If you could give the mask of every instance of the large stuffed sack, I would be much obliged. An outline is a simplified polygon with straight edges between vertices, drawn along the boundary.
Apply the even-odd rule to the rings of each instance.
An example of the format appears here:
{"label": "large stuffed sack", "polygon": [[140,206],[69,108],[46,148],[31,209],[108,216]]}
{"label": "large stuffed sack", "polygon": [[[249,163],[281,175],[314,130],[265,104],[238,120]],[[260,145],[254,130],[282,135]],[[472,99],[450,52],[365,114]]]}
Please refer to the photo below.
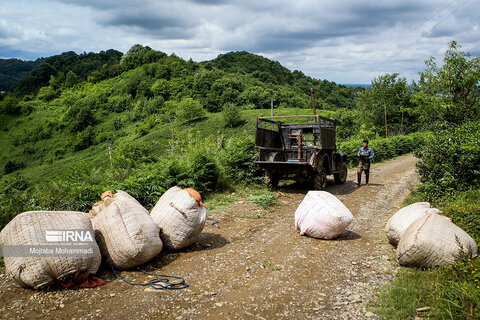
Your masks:
{"label": "large stuffed sack", "polygon": [[107,263],[118,269],[128,269],[139,265],[149,261],[161,252],[162,248],[162,242],[160,238],[160,230],[157,224],[153,221],[148,212],[139,202],[127,193],[122,191],[115,193],[107,192],[102,195],[102,200],[94,206],[90,212],[92,223],[100,249]]}
{"label": "large stuffed sack", "polygon": [[415,221],[420,218],[425,216],[430,213],[436,213],[438,214],[442,212],[435,208],[430,208],[430,204],[427,202],[418,202],[402,208],[395,213],[388,221],[385,228],[386,233],[389,241],[392,245],[396,246],[400,240],[402,235],[409,226]]}
{"label": "large stuffed sack", "polygon": [[309,191],[295,212],[295,228],[300,231],[300,235],[307,235],[315,238],[328,239],[333,239],[339,236],[354,219],[349,209],[335,196],[325,191]]}
{"label": "large stuffed sack", "polygon": [[162,239],[166,248],[176,250],[184,248],[194,243],[204,228],[206,217],[206,207],[202,204],[200,195],[194,189],[182,189],[178,187],[172,187],[163,194],[151,212],[151,217],[163,230]]}
{"label": "large stuffed sack", "polygon": [[[100,252],[93,236],[93,230],[89,217],[86,213],[78,212],[54,211],[28,211],[20,214],[10,221],[0,233],[0,242],[2,246],[21,246],[25,248],[32,247],[51,248],[55,246],[73,248],[77,245],[88,247],[89,253],[72,256],[45,254],[18,256],[4,256],[6,274],[21,286],[37,289],[54,281],[79,273],[95,274],[100,266],[101,260]],[[58,239],[58,233],[66,230],[88,231],[90,238],[85,237],[79,242],[74,244],[61,241],[63,238]],[[55,233],[58,240],[48,238],[47,230]]]}
{"label": "large stuffed sack", "polygon": [[418,219],[407,228],[398,244],[397,251],[397,260],[400,265],[414,267],[426,268],[451,266],[459,260],[472,258],[477,255],[478,248],[476,243],[467,233],[450,221],[447,217],[435,213],[431,213]]}

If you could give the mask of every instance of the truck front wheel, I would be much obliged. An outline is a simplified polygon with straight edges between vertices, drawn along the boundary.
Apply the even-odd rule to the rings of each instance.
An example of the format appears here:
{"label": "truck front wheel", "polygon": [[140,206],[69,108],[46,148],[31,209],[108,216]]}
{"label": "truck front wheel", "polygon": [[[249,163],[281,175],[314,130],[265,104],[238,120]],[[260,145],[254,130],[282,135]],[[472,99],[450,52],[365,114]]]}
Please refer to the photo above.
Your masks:
{"label": "truck front wheel", "polygon": [[341,166],[339,172],[334,174],[334,178],[336,183],[340,184],[344,184],[346,181],[348,172],[347,165],[344,163],[343,162]]}

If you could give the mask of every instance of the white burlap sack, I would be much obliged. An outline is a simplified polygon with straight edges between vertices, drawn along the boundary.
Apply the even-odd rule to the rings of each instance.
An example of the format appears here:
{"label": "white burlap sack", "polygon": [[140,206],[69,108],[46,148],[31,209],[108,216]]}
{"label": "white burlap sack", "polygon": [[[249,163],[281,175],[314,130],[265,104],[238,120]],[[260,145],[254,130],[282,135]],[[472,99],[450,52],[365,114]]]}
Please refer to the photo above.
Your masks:
{"label": "white burlap sack", "polygon": [[328,239],[333,239],[339,236],[352,221],[354,218],[349,209],[335,196],[325,191],[309,191],[295,212],[295,228],[300,231],[300,235],[307,235],[315,238]]}
{"label": "white burlap sack", "polygon": [[464,231],[453,223],[448,218],[438,214],[431,213],[418,219],[407,228],[398,244],[397,251],[397,260],[401,265],[406,266],[428,268],[442,266],[446,267],[452,265],[458,260],[476,257],[478,248],[474,240]]}
{"label": "white burlap sack", "polygon": [[162,239],[166,248],[176,250],[187,247],[195,242],[204,228],[206,216],[206,208],[201,204],[200,199],[195,199],[189,192],[178,187],[172,187],[162,195],[157,203],[151,212],[151,217],[163,230],[163,234]]}
{"label": "white burlap sack", "polygon": [[160,230],[157,224],[153,221],[148,212],[139,202],[127,193],[119,190],[114,196],[105,198],[102,203],[92,209],[91,214],[94,215],[91,220],[96,233],[97,240],[102,254],[105,258],[107,263],[118,269],[128,269],[147,262],[160,253],[162,249],[162,242],[160,238]]}
{"label": "white burlap sack", "polygon": [[405,231],[413,222],[429,213],[436,213],[438,214],[442,212],[435,208],[430,208],[430,204],[427,202],[418,202],[402,208],[395,213],[388,221],[385,228],[386,233],[389,241],[392,245],[396,246],[400,240],[402,235]]}
{"label": "white burlap sack", "polygon": [[[6,256],[4,258],[7,276],[11,277],[18,284],[22,286],[37,289],[53,281],[78,272],[96,274],[102,260],[98,247],[92,235],[92,242],[76,243],[74,245],[88,245],[92,250],[92,254],[75,257],[55,256],[46,256],[42,254],[35,256],[14,257]],[[73,244],[62,241],[47,241],[47,230],[55,232],[66,230],[90,230],[90,235],[94,234],[88,214],[82,212],[50,211],[30,211],[20,214],[10,221],[0,233],[0,243],[4,246],[35,246],[52,248],[51,246],[58,245],[62,247]]]}

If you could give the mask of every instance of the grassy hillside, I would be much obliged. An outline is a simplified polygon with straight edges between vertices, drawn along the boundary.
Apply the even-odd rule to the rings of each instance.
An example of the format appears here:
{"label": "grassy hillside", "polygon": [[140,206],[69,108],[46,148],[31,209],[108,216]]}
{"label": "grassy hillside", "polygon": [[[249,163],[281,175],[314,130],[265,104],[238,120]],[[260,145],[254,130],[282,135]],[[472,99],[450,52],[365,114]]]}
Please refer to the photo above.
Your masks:
{"label": "grassy hillside", "polygon": [[[355,90],[337,86],[332,83],[313,79],[297,72],[291,72],[277,63],[264,58],[243,52],[223,55],[207,63],[188,61],[140,46],[135,46],[116,64],[105,64],[98,69],[99,61],[119,58],[113,50],[96,54],[77,55],[71,52],[46,59],[45,63],[35,69],[12,89],[13,93],[0,102],[0,122],[2,126],[0,137],[4,145],[0,152],[0,167],[4,178],[14,173],[21,174],[35,182],[61,176],[64,171],[57,168],[80,161],[92,163],[105,163],[106,152],[110,143],[114,154],[124,154],[126,149],[141,145],[153,156],[160,157],[168,152],[168,144],[174,131],[193,130],[206,139],[216,135],[231,136],[252,136],[255,116],[269,114],[270,99],[275,98],[276,114],[305,112],[309,110],[290,110],[294,108],[304,109],[309,107],[309,88],[313,87],[323,95],[327,86],[332,94],[349,90],[348,104],[350,109],[354,105],[353,94]],[[47,63],[60,72],[50,76],[48,83],[40,81],[40,73],[44,78],[49,74],[44,72]],[[319,109],[342,109],[318,97],[317,102]],[[230,125],[225,122],[223,108],[228,104],[234,113],[230,117],[234,123]],[[235,57],[230,64],[224,61],[226,56]],[[262,80],[258,73],[271,75]],[[245,66],[256,65],[254,69]],[[69,75],[74,74],[74,81]]]}
{"label": "grassy hillside", "polygon": [[[104,132],[101,136],[95,135],[93,145],[83,150],[73,151],[79,141],[76,136],[68,132],[63,135],[49,133],[48,124],[44,129],[41,125],[33,126],[38,122],[46,123],[60,116],[46,112],[36,112],[27,117],[14,121],[10,121],[13,125],[6,131],[0,132],[0,139],[7,142],[4,149],[3,159],[14,159],[14,164],[20,169],[8,174],[3,173],[4,178],[20,174],[31,182],[43,182],[64,177],[66,173],[66,169],[82,162],[91,163],[93,167],[110,165],[108,147],[110,143],[113,157],[136,157],[127,153],[129,149],[141,148],[143,153],[147,153],[152,157],[161,157],[169,153],[171,148],[169,143],[173,143],[177,140],[176,135],[188,132],[204,141],[210,141],[218,138],[227,139],[231,137],[241,138],[246,137],[253,137],[255,126],[255,120],[257,116],[270,116],[270,110],[262,109],[258,110],[240,110],[240,115],[245,120],[243,124],[234,128],[225,127],[222,113],[211,113],[201,120],[189,123],[177,122],[148,124],[144,122],[134,123],[125,123],[122,114],[108,115],[106,120],[96,126],[96,130]],[[310,114],[309,109],[287,108],[275,110],[275,115]],[[115,131],[115,123],[120,122],[124,123],[119,129]],[[322,112],[323,115],[330,115],[332,112]],[[24,128],[31,124],[29,131]],[[39,141],[33,141],[38,135]],[[143,131],[145,125],[147,130]]]}

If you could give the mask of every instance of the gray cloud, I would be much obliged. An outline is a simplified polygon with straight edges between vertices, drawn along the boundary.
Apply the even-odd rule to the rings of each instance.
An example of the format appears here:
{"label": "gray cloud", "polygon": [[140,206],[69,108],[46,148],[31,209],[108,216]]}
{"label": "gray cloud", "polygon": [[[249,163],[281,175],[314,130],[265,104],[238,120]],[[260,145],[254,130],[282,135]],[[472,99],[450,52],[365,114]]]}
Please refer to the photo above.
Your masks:
{"label": "gray cloud", "polygon": [[193,37],[192,28],[194,24],[185,23],[181,20],[177,19],[173,17],[156,15],[147,13],[138,13],[136,14],[122,14],[111,17],[99,22],[101,24],[107,26],[121,26],[129,28],[135,28],[137,33],[141,33],[146,32],[159,39],[189,39]]}
{"label": "gray cloud", "polygon": [[[2,12],[0,19],[0,56],[35,57],[59,53],[66,50],[87,51],[97,51],[113,48],[124,51],[136,43],[199,61],[213,58],[221,52],[245,50],[277,60],[291,69],[298,69],[309,75],[339,82],[369,82],[372,77],[384,72],[397,72],[411,79],[424,68],[423,61],[430,56],[441,56],[448,42],[454,39],[463,45],[464,50],[478,52],[480,41],[478,37],[480,7],[467,0],[427,0],[423,1],[413,0],[371,1],[345,0],[336,1],[300,0],[296,1],[278,0],[146,0],[142,1],[110,0],[30,0],[30,9],[27,13],[20,3],[0,0]],[[18,21],[30,21],[26,25]]]}

